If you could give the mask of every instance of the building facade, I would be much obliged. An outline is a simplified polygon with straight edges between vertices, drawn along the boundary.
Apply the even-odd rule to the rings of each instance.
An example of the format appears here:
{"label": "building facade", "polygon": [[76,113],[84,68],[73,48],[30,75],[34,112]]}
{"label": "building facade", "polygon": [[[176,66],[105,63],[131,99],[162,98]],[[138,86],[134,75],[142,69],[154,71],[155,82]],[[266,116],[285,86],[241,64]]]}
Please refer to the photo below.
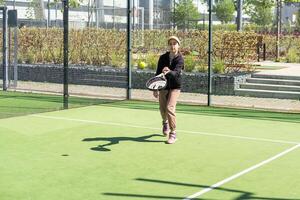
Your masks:
{"label": "building facade", "polygon": [[[70,23],[75,22],[78,24],[86,24],[83,26],[92,26],[108,28],[117,27],[124,27],[127,22],[127,0],[84,0],[78,8],[70,8],[69,17]],[[172,17],[172,13],[174,10],[174,4],[179,0],[131,0],[133,15],[134,28],[157,29],[171,28],[173,24]],[[62,6],[60,1],[56,2],[53,0],[14,0],[14,1],[5,1],[6,6],[10,9],[17,9],[18,13],[18,18],[21,20],[41,20],[48,21],[51,25],[53,22],[62,21]],[[198,9],[199,13],[207,14],[207,5],[200,0],[193,0],[194,4]]]}

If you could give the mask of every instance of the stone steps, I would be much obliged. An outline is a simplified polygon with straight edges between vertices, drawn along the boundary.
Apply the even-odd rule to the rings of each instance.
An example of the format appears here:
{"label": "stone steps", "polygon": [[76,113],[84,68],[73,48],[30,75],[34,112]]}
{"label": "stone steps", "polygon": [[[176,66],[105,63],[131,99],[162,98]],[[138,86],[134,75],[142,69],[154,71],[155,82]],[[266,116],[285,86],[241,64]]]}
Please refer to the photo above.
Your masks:
{"label": "stone steps", "polygon": [[259,97],[266,98],[292,99],[300,99],[300,76],[292,76],[276,75],[254,74],[250,77],[252,78],[247,78],[245,83],[240,84],[238,89],[235,90],[235,94],[239,96]]}

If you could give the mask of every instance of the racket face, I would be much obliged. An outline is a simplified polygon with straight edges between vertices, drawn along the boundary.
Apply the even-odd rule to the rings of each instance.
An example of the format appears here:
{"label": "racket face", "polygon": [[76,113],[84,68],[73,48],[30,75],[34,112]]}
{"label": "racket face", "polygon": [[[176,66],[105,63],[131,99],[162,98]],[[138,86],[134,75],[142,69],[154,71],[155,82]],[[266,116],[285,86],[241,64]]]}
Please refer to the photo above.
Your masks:
{"label": "racket face", "polygon": [[166,79],[162,77],[154,77],[150,79],[149,79],[146,84],[146,86],[149,90],[154,91],[158,91],[164,89],[166,87],[167,83]]}

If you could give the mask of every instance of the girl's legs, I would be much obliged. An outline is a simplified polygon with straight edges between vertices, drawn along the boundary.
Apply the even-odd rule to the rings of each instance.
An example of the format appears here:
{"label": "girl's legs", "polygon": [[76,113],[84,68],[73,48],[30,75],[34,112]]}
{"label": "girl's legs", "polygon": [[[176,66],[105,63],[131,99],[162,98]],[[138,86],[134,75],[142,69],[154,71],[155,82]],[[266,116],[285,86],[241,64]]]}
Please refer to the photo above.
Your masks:
{"label": "girl's legs", "polygon": [[167,117],[172,134],[174,131],[175,133],[176,127],[176,113],[175,115],[177,100],[180,94],[180,90],[178,89],[173,89],[169,91],[167,104],[166,109],[167,113]]}
{"label": "girl's legs", "polygon": [[162,131],[165,136],[169,133],[169,128],[167,114],[167,109],[168,95],[169,91],[167,90],[163,90],[159,92],[159,104],[160,112],[162,119],[162,124],[163,126]]}
{"label": "girl's legs", "polygon": [[159,92],[159,99],[160,111],[163,122],[163,131],[164,135],[167,135],[169,131],[169,127],[171,131],[169,135],[169,139],[168,139],[167,143],[171,144],[175,142],[176,140],[176,113],[175,115],[177,100],[180,94],[180,90],[178,89],[173,89],[171,90],[163,90]]}

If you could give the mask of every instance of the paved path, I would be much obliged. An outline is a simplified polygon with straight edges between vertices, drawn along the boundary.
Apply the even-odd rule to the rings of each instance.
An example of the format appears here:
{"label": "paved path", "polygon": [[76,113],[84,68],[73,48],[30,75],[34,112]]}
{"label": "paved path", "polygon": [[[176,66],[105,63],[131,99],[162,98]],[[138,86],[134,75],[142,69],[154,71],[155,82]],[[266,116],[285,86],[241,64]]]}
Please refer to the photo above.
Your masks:
{"label": "paved path", "polygon": [[254,63],[263,66],[270,66],[279,67],[283,67],[282,69],[272,70],[262,70],[257,74],[263,74],[276,75],[293,76],[300,76],[300,63],[283,63],[267,61],[262,61],[264,62],[260,62]]}

